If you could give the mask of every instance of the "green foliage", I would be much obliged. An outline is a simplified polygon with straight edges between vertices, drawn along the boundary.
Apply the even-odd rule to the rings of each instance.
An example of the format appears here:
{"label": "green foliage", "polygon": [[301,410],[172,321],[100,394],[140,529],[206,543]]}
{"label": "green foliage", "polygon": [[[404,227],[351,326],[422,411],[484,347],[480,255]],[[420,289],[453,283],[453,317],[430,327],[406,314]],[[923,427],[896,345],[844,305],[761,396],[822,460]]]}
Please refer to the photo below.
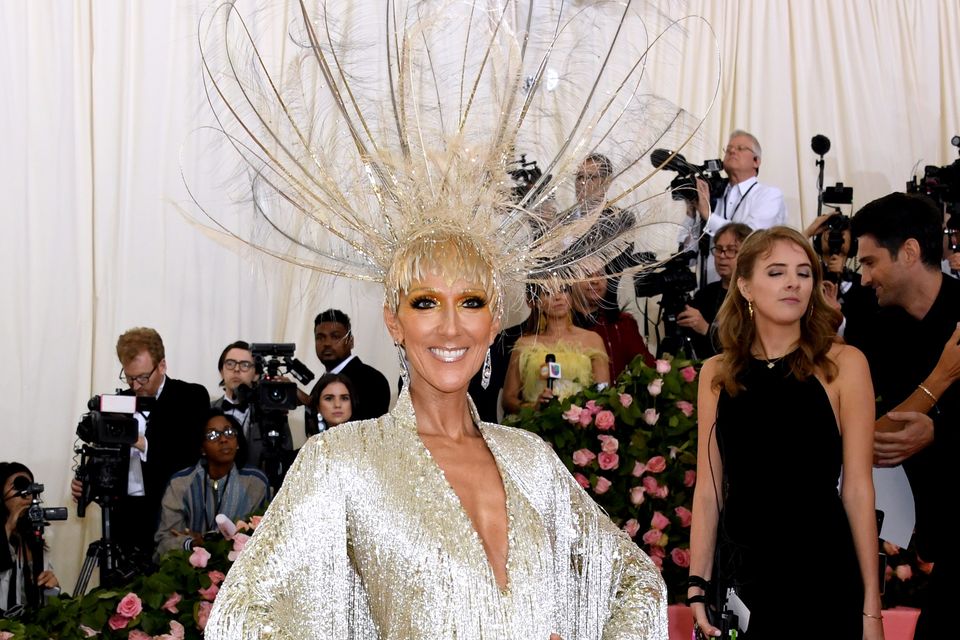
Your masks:
{"label": "green foliage", "polygon": [[638,357],[609,388],[601,391],[587,389],[560,402],[555,401],[537,410],[525,408],[509,423],[538,434],[551,444],[563,462],[615,523],[624,528],[660,567],[672,598],[678,602],[685,596],[689,554],[689,520],[692,504],[696,462],[696,369],[691,361],[668,358],[652,369]]}

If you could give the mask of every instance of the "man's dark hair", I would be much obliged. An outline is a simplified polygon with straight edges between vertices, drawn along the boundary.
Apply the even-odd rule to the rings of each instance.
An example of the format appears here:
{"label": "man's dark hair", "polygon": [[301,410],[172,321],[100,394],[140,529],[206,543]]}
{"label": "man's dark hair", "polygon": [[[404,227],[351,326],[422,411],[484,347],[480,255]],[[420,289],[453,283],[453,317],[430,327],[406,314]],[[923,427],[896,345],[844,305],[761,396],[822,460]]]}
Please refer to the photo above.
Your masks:
{"label": "man's dark hair", "polygon": [[224,348],[218,360],[217,369],[219,372],[223,368],[227,353],[231,350],[236,348],[250,351],[250,346],[246,341],[238,340],[232,343],[231,343]]}
{"label": "man's dark hair", "polygon": [[327,309],[318,314],[315,319],[314,324],[315,327],[323,323],[332,322],[342,324],[350,332],[351,326],[349,317],[341,311],[337,309]]}
{"label": "man's dark hair", "polygon": [[942,215],[932,200],[922,195],[908,194],[896,192],[872,201],[860,209],[851,221],[851,231],[856,239],[868,234],[895,258],[906,240],[912,238],[918,242],[922,262],[927,266],[939,268],[943,255],[943,244]]}
{"label": "man's dark hair", "polygon": [[598,171],[601,178],[605,179],[610,177],[613,173],[613,165],[609,158],[601,153],[593,152],[585,158],[584,162],[592,162],[598,165]]}
{"label": "man's dark hair", "polygon": [[735,222],[730,222],[719,229],[713,236],[715,243],[716,239],[727,233],[733,233],[738,242],[742,243],[750,234],[754,230],[746,224]]}

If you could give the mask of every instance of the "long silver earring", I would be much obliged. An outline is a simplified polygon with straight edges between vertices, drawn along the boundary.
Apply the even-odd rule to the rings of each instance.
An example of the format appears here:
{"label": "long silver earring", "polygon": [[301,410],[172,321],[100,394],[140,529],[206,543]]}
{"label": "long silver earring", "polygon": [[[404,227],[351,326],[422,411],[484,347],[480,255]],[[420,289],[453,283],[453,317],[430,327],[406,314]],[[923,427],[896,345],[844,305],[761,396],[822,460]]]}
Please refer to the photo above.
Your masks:
{"label": "long silver earring", "polygon": [[489,346],[488,348],[483,365],[481,379],[481,385],[483,389],[487,389],[490,382],[492,371],[491,354]]}
{"label": "long silver earring", "polygon": [[410,379],[409,372],[404,352],[400,343],[395,343],[397,350],[399,360],[401,381],[403,388],[408,389],[410,388]]}

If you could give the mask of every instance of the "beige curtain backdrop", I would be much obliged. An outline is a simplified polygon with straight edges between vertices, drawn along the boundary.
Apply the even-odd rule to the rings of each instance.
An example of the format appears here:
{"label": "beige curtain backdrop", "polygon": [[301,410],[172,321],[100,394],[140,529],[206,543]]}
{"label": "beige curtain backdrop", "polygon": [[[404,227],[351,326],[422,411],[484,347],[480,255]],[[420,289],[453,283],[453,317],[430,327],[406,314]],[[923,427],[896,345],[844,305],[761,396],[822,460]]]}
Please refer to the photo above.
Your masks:
{"label": "beige curtain backdrop", "polygon": [[[216,359],[223,345],[233,340],[296,342],[299,357],[318,374],[322,370],[312,348],[312,317],[324,307],[340,307],[354,319],[358,355],[396,381],[396,356],[381,320],[382,295],[375,287],[311,277],[281,263],[263,259],[203,232],[183,211],[196,215],[182,182],[181,169],[207,205],[236,207],[239,197],[220,188],[234,161],[194,130],[210,121],[203,95],[196,29],[204,4],[178,0],[0,0],[0,330],[0,459],[26,462],[45,486],[46,506],[68,505],[75,427],[89,396],[119,387],[115,337],[132,326],[154,326],[165,339],[169,375],[203,384],[218,396]],[[834,143],[826,163],[826,183],[842,181],[855,190],[855,206],[904,186],[917,163],[943,165],[958,158],[948,139],[960,131],[960,44],[960,4],[954,0],[698,1],[671,6],[671,12],[703,16],[714,27],[718,42],[710,42],[701,28],[691,28],[687,40],[677,40],[674,67],[651,78],[653,89],[705,118],[701,144],[685,153],[694,162],[718,156],[732,128],[751,130],[764,145],[761,179],[784,190],[792,225],[809,225],[816,210],[816,170],[809,138],[822,132]],[[53,563],[66,589],[71,592],[87,544],[101,535],[98,511],[92,508],[85,519],[54,524],[47,530]],[[282,59],[286,52],[285,25],[296,15],[280,0],[250,19],[255,31],[273,35],[266,47]],[[689,64],[704,57],[703,48],[719,46],[719,69]],[[706,114],[720,72],[720,93],[713,110]],[[295,437],[302,441],[302,422],[293,418]],[[590,11],[589,1],[577,0],[573,6]]]}

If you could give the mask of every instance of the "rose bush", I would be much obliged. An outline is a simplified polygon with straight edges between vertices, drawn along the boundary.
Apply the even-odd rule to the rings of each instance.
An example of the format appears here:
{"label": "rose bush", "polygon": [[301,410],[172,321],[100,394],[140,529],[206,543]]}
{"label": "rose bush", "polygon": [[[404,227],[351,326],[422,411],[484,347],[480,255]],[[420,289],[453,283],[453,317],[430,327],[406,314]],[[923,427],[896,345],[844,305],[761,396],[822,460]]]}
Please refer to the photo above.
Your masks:
{"label": "rose bush", "polygon": [[588,389],[561,402],[553,402],[538,409],[524,408],[510,423],[534,432],[549,442],[579,483],[660,567],[673,600],[678,601],[684,597],[689,564],[689,538],[696,460],[696,419],[697,369],[691,362],[666,356],[650,368],[637,358],[612,385],[603,391]]}
{"label": "rose bush", "polygon": [[124,586],[110,589],[98,588],[80,597],[62,596],[51,598],[47,605],[37,611],[27,611],[22,618],[15,620],[0,619],[0,639],[49,640],[70,640],[86,638],[140,640],[197,640],[201,638],[213,603],[231,565],[243,550],[261,517],[253,515],[249,522],[239,521],[220,528],[226,535],[218,539],[208,540],[190,552],[179,550],[167,553],[154,573],[139,576]]}

